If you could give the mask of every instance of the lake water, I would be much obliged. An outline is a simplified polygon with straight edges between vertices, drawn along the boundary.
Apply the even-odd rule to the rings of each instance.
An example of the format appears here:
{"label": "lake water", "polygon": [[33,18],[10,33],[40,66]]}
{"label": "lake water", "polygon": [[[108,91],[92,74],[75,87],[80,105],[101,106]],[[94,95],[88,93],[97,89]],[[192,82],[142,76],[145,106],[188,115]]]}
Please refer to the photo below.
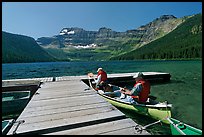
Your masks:
{"label": "lake water", "polygon": [[[86,75],[90,72],[96,73],[97,68],[100,67],[104,68],[108,74],[115,73],[132,73],[140,71],[144,72],[148,71],[153,72],[166,72],[171,74],[171,80],[169,83],[161,84],[153,84],[151,87],[151,94],[155,96],[162,101],[167,101],[173,105],[172,110],[172,117],[198,128],[202,130],[202,61],[166,61],[160,60],[162,61],[119,61],[81,62],[55,62],[33,63],[20,63],[2,64],[2,80],[11,79],[28,78],[49,77],[72,76]],[[131,114],[131,112],[125,112],[124,110],[120,110],[129,115],[138,123],[142,125],[146,125],[154,121],[139,115]],[[155,134],[169,134],[169,128],[164,125],[157,124],[157,125],[150,127],[150,132],[153,132]],[[163,133],[158,132],[158,129],[161,129]]]}

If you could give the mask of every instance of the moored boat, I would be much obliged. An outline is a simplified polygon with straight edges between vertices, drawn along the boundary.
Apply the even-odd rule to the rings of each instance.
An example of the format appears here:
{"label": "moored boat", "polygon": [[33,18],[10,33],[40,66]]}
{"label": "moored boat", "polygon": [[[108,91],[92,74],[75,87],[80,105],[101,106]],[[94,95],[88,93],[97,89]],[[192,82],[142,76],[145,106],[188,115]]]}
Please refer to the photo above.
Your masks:
{"label": "moored boat", "polygon": [[[148,100],[145,104],[141,104],[136,102],[131,102],[124,100],[126,99],[121,98],[121,95],[114,96],[110,96],[113,92],[109,94],[105,94],[107,93],[101,90],[96,90],[92,84],[91,79],[89,79],[89,81],[90,87],[91,87],[100,95],[113,105],[120,108],[127,109],[140,114],[150,117],[156,120],[161,120],[161,122],[168,124],[169,124],[169,121],[165,118],[167,117],[171,117],[171,110],[172,104],[168,104],[167,102],[162,102],[162,103],[157,101],[150,98],[148,98]],[[114,87],[111,87],[116,89],[119,87],[112,85]]]}
{"label": "moored boat", "polygon": [[30,91],[13,91],[9,92],[2,92],[2,116],[10,115],[18,113],[22,111],[25,107],[29,101],[30,99]]}
{"label": "moored boat", "polygon": [[7,120],[3,120],[2,123],[2,135],[6,135],[9,130],[13,124],[15,120],[13,119],[9,119]]}
{"label": "moored boat", "polygon": [[199,129],[184,123],[176,119],[172,118],[168,118],[166,119],[170,122],[170,126],[172,135],[202,135],[202,130]]}

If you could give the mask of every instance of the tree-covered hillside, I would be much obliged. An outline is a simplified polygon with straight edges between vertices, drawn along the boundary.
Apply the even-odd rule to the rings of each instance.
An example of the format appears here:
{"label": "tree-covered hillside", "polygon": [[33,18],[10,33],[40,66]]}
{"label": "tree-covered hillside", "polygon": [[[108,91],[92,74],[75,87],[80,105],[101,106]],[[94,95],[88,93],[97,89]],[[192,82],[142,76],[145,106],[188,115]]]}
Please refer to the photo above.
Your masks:
{"label": "tree-covered hillside", "polygon": [[168,34],[148,44],[147,44],[140,48],[124,54],[119,56],[116,56],[109,59],[111,60],[125,60],[146,59],[180,59],[185,58],[183,59],[196,58],[202,58],[202,14],[197,14],[188,19],[177,27],[177,28]]}
{"label": "tree-covered hillside", "polygon": [[44,49],[39,46],[33,38],[21,35],[13,34],[5,32],[2,31],[2,63],[9,63],[28,62],[39,62],[52,61],[56,61],[56,59],[47,53]]}

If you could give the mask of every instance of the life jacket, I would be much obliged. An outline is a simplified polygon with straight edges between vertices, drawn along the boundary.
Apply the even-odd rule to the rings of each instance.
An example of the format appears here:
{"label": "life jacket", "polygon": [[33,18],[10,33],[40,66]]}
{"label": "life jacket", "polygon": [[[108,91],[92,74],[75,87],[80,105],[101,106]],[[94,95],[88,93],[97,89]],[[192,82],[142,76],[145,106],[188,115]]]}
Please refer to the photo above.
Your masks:
{"label": "life jacket", "polygon": [[102,81],[105,82],[107,81],[107,73],[106,72],[102,70],[103,71],[99,71],[97,77],[97,79],[100,74],[101,76],[101,83]]}
{"label": "life jacket", "polygon": [[149,93],[150,93],[150,83],[147,81],[143,79],[139,80],[138,80],[134,86],[135,86],[139,83],[143,84],[142,85],[142,90],[139,94],[138,96],[130,96],[133,98],[138,98],[138,102],[142,102],[143,103],[147,101]]}

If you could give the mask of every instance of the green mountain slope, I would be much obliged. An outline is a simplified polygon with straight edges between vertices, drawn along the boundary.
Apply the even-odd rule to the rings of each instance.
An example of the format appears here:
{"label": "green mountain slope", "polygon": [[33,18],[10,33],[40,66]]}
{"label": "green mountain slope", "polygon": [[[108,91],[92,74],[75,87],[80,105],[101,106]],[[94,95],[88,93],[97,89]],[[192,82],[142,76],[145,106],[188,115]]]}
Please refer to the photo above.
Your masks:
{"label": "green mountain slope", "polygon": [[2,31],[2,63],[9,63],[28,62],[39,62],[52,61],[56,61],[56,59],[47,53],[44,49],[39,46],[33,38],[21,35],[13,34],[5,32]]}
{"label": "green mountain slope", "polygon": [[197,14],[187,19],[174,30],[168,34],[152,42],[147,44],[142,47],[132,51],[119,56],[111,57],[110,60],[126,60],[147,59],[178,59],[185,58],[183,59],[192,58],[201,58],[202,56],[202,14]]}

